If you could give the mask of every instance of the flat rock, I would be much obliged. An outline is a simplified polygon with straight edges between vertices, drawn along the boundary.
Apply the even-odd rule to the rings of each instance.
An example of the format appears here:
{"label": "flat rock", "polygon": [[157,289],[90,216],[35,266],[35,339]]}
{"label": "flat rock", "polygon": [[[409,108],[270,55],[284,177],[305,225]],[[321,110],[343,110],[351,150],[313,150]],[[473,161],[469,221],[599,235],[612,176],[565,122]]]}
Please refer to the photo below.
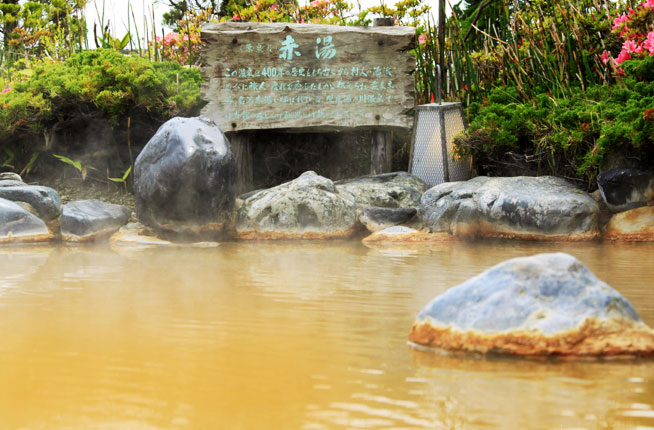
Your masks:
{"label": "flat rock", "polygon": [[227,139],[221,130],[211,121],[205,118],[173,118],[161,126],[136,159],[134,174],[135,183],[134,190],[139,221],[155,230],[184,235],[199,235],[220,236],[231,222],[236,192],[236,163]]}
{"label": "flat rock", "polygon": [[387,228],[408,222],[417,214],[417,208],[395,208],[373,207],[369,207],[364,209],[359,217],[359,220],[369,231],[374,232],[383,230]]}
{"label": "flat rock", "polygon": [[0,187],[0,198],[2,198],[16,202],[23,202],[28,204],[35,209],[40,218],[47,223],[58,218],[61,214],[61,201],[59,195],[54,189],[43,186],[21,184],[23,185],[17,185]]}
{"label": "flat rock", "polygon": [[421,196],[429,187],[422,179],[405,172],[395,172],[383,174],[364,176],[335,182],[336,191],[347,199],[354,201],[360,211],[368,207],[397,208],[406,208],[415,207],[419,204]]}
{"label": "flat rock", "polygon": [[569,241],[594,239],[599,235],[598,226],[599,208],[596,202],[586,193],[577,189],[563,179],[549,176],[541,177],[477,177],[465,182],[453,182],[436,185],[423,194],[418,210],[419,217],[424,226],[432,232],[446,232],[457,236],[496,237],[535,240],[565,240]]}
{"label": "flat rock", "polygon": [[650,173],[640,170],[631,168],[616,168],[600,173],[597,177],[597,181],[601,194],[609,209],[614,213],[632,209],[646,205],[650,201],[654,200],[654,175]]}
{"label": "flat rock", "polygon": [[141,223],[128,223],[110,237],[110,241],[112,245],[116,245],[120,247],[134,247],[169,246],[173,246],[172,242],[157,237],[150,232]]}
{"label": "flat rock", "polygon": [[356,208],[354,202],[341,196],[336,190],[332,181],[309,170],[294,180],[269,189],[259,191],[245,200],[238,211],[236,230],[237,237],[244,239],[321,239],[344,238],[352,236],[356,229]]}
{"label": "flat rock", "polygon": [[633,241],[654,241],[654,206],[646,206],[615,214],[608,222],[603,233],[603,238],[610,240]]}
{"label": "flat rock", "polygon": [[416,229],[404,226],[393,226],[380,231],[375,232],[362,240],[362,242],[366,244],[382,242],[405,242],[409,243],[422,242],[441,242],[454,240],[454,236],[446,233],[430,233],[417,230]]}
{"label": "flat rock", "polygon": [[0,198],[0,243],[46,242],[54,239],[54,235],[48,230],[44,221],[33,215],[16,203],[6,199]]}
{"label": "flat rock", "polygon": [[61,221],[61,227],[62,239],[66,241],[78,242],[95,240],[107,238],[117,231],[128,222],[131,212],[127,207],[120,205],[107,203],[93,199],[89,200],[75,201],[64,205]]}
{"label": "flat rock", "polygon": [[438,296],[419,313],[410,335],[411,342],[445,350],[523,355],[566,355],[579,356],[654,355],[654,331],[644,324],[631,304],[615,290],[600,280],[576,258],[564,253],[555,253],[516,258],[501,263]]}

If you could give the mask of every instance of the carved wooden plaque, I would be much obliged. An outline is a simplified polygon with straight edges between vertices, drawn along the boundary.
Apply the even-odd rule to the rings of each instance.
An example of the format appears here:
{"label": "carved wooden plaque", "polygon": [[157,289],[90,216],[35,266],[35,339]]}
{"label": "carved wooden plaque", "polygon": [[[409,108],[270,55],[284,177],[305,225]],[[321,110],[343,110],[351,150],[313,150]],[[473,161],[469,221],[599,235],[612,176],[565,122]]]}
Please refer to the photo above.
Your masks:
{"label": "carved wooden plaque", "polygon": [[206,23],[202,29],[204,73],[203,97],[209,102],[202,114],[212,119],[225,131],[268,129],[341,129],[361,127],[393,127],[410,128],[413,119],[406,114],[414,107],[414,83],[412,73],[415,67],[415,59],[409,52],[415,44],[415,29],[411,27],[355,27],[324,25],[276,23],[230,23]]}

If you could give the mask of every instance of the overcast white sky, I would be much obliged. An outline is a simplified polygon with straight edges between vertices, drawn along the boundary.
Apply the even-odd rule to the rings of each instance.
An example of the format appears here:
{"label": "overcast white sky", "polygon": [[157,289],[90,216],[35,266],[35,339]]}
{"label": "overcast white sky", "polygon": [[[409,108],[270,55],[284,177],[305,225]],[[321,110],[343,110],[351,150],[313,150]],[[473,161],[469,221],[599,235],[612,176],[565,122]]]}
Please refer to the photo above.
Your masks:
{"label": "overcast white sky", "polygon": [[[104,20],[105,26],[109,21],[111,28],[112,34],[120,37],[127,32],[128,14],[130,6],[133,10],[139,29],[139,35],[143,38],[144,21],[144,16],[147,16],[147,26],[151,29],[152,17],[152,13],[154,12],[157,34],[161,35],[161,20],[163,13],[168,10],[167,3],[165,0],[93,0],[89,0],[86,10],[86,15],[91,37],[92,38],[93,23],[98,22],[96,10],[101,14],[104,1]],[[371,6],[380,4],[380,0],[359,0],[363,9]],[[427,4],[431,5],[433,15],[436,15],[437,0],[427,0]],[[356,9],[357,5],[356,0],[348,0]],[[394,0],[384,0],[387,5],[394,4]],[[298,0],[302,3],[308,0]],[[98,27],[98,35],[101,31]],[[166,28],[166,32],[170,31]]]}

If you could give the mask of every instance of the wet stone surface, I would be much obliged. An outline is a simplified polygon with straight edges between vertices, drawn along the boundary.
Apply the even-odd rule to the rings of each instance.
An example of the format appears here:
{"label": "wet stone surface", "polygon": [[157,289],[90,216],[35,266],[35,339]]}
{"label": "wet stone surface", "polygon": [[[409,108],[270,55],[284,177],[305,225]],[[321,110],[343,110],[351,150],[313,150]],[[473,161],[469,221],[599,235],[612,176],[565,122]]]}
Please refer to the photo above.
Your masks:
{"label": "wet stone surface", "polygon": [[64,206],[62,215],[61,224],[62,238],[67,241],[84,241],[107,237],[119,230],[124,225],[128,222],[131,211],[127,208],[123,206],[114,204],[106,203],[99,200],[84,200],[69,203]]}
{"label": "wet stone surface", "polygon": [[618,292],[600,280],[577,259],[567,254],[555,253],[516,258],[501,263],[449,290],[432,301],[418,315],[410,336],[412,342],[449,350],[480,352],[493,352],[522,355],[617,355],[626,354],[645,355],[654,354],[654,332],[643,323],[631,304]]}
{"label": "wet stone surface", "polygon": [[0,198],[0,243],[29,242],[39,242],[52,240],[53,236],[49,231],[43,221],[26,210],[16,203],[2,198]]}

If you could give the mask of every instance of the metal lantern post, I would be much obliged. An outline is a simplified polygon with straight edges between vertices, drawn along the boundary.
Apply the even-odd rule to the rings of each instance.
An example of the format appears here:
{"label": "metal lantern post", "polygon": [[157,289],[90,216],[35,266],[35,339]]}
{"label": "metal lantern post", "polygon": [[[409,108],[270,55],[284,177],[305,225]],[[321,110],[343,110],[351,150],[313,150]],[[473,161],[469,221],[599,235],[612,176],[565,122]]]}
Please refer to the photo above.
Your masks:
{"label": "metal lantern post", "polygon": [[447,71],[444,65],[444,35],[445,23],[444,0],[439,0],[439,59],[440,65],[436,65],[436,103],[416,106],[412,139],[409,172],[421,178],[430,185],[446,182],[467,180],[470,176],[470,164],[468,160],[455,160],[452,156],[454,136],[464,130],[466,126],[461,103],[455,102],[441,103],[441,79],[445,79]]}

